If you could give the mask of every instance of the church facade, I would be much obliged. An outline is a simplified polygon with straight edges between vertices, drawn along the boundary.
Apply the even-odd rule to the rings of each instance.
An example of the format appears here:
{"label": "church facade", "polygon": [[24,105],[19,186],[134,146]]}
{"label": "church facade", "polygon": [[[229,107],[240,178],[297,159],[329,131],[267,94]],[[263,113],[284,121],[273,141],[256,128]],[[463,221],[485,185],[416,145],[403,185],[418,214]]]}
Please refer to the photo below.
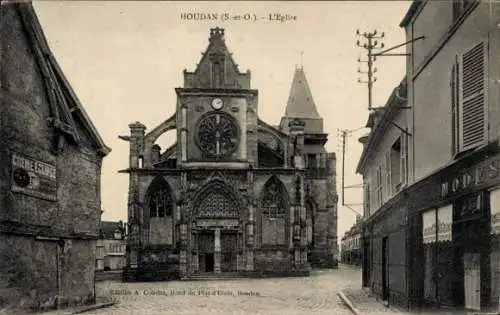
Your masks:
{"label": "church facade", "polygon": [[[130,135],[119,137],[130,143],[129,169],[121,171],[129,174],[127,266],[124,272],[124,279],[179,277],[188,278],[213,274],[228,274],[236,276],[308,275],[311,266],[337,267],[337,201],[335,164],[335,154],[326,152],[327,135],[323,131],[323,120],[317,112],[303,69],[296,69],[285,113],[279,126],[270,125],[258,118],[258,91],[250,88],[250,72],[240,72],[226,46],[223,28],[210,29],[209,45],[194,73],[184,70],[184,87],[175,89],[177,96],[176,112],[157,127],[146,133],[146,126],[138,122],[130,124]],[[171,147],[162,149],[155,141],[163,134],[171,130],[176,132],[177,140]]]}

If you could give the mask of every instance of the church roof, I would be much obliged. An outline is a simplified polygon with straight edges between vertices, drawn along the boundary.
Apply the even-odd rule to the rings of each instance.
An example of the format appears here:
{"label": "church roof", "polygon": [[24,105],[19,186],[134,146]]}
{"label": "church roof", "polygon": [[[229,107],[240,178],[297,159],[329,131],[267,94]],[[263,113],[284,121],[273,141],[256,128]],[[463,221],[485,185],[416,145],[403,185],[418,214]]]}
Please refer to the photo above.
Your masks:
{"label": "church roof", "polygon": [[217,27],[210,29],[209,45],[202,54],[202,57],[194,72],[184,71],[185,80],[184,85],[185,88],[214,88],[211,76],[212,70],[212,62],[217,60],[223,63],[224,81],[222,85],[217,88],[242,89],[250,89],[250,71],[243,73],[239,71],[238,64],[234,61],[233,56],[229,51],[225,41],[225,29]]}
{"label": "church roof", "polygon": [[[33,48],[35,58],[39,67],[43,74],[44,83],[48,92],[50,106],[52,107],[53,121],[55,127],[60,128],[65,132],[71,134],[75,141],[78,141],[78,133],[74,130],[78,128],[75,123],[75,119],[81,121],[94,143],[97,149],[101,154],[106,155],[112,150],[105,144],[76,95],[51,51],[41,25],[31,2],[15,3],[6,2],[3,6],[14,6],[20,14],[23,25],[26,31],[26,35]],[[9,31],[6,27],[2,31]]]}
{"label": "church roof", "polygon": [[303,67],[299,67],[301,68],[296,68],[291,87],[285,113],[285,117],[302,118],[321,118],[318,112],[315,104],[313,99],[311,91],[307,81]]}

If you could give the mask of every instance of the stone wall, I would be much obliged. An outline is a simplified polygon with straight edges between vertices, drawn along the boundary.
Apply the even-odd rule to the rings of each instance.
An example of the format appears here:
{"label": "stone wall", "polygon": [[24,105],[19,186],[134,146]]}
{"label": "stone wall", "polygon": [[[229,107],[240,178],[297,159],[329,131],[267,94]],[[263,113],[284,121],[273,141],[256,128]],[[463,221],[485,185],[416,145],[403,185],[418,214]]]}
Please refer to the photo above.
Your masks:
{"label": "stone wall", "polygon": [[[66,138],[60,138],[48,121],[56,115],[60,105],[50,103],[47,97],[47,87],[40,70],[40,61],[34,57],[35,47],[40,44],[27,34],[14,4],[5,4],[0,11],[0,33],[2,40],[0,46],[0,217],[0,290],[1,304],[25,307],[52,307],[66,304],[91,302],[94,298],[95,248],[101,210],[100,199],[100,173],[102,158],[83,122],[74,116],[74,129],[80,140],[77,146]],[[13,154],[55,166],[55,181],[50,198],[12,190]],[[48,188],[42,183],[36,189],[42,191]],[[55,145],[57,139],[61,139],[58,152]]]}

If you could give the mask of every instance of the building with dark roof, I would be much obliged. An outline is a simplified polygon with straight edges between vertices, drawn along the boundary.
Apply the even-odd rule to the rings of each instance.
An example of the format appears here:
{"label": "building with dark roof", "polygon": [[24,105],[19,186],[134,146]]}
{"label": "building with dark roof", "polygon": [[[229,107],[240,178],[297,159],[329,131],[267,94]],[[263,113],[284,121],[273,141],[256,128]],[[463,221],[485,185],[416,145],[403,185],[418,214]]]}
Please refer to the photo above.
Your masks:
{"label": "building with dark roof", "polygon": [[95,271],[95,253],[101,209],[100,179],[102,160],[110,151],[101,138],[67,80],[49,48],[40,24],[31,3],[1,2],[0,13],[0,247],[0,308],[5,306],[29,308],[36,310],[78,303],[92,303],[95,299],[94,279]]}
{"label": "building with dark roof", "polygon": [[121,221],[100,221],[99,238],[97,242],[96,269],[98,271],[121,270],[126,264],[125,253],[126,255],[126,224]]}
{"label": "building with dark roof", "polygon": [[353,224],[349,230],[345,232],[341,240],[341,246],[340,255],[342,263],[352,265],[361,266],[362,258],[362,223],[361,218],[359,215],[356,220],[355,224]]}
{"label": "building with dark roof", "polygon": [[[122,172],[129,173],[130,183],[128,220],[129,230],[126,279],[148,274],[156,280],[163,269],[163,274],[176,273],[185,278],[197,277],[208,274],[261,275],[289,275],[308,274],[311,266],[335,267],[337,263],[337,197],[335,183],[335,155],[324,150],[327,136],[323,131],[323,120],[319,115],[303,69],[296,68],[284,116],[279,127],[275,127],[258,118],[258,91],[250,87],[250,71],[240,72],[226,46],[224,29],[215,28],[210,30],[209,44],[194,72],[184,71],[184,87],[175,89],[177,96],[177,108],[175,113],[147,134],[145,126],[138,122],[130,125],[130,135],[120,137],[130,142],[130,167]],[[154,141],[170,129],[177,134],[177,143],[163,151]]]}

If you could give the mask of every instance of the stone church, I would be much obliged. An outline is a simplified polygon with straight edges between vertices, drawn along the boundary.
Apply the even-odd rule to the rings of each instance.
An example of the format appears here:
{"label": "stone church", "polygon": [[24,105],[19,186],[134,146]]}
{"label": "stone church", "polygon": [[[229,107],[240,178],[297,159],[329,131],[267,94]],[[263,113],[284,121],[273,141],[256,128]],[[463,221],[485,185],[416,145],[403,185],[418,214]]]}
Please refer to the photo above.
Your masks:
{"label": "stone church", "polygon": [[[119,137],[130,143],[129,168],[120,172],[129,173],[127,268],[124,272],[124,280],[130,280],[148,277],[154,279],[176,276],[190,278],[211,275],[254,276],[293,275],[308,275],[311,266],[337,267],[337,222],[336,161],[335,154],[326,152],[327,135],[323,130],[323,120],[317,110],[303,68],[296,68],[285,113],[279,126],[273,126],[258,118],[258,91],[250,88],[251,71],[240,72],[225,43],[223,28],[210,29],[209,44],[194,72],[184,71],[184,87],[175,89],[177,96],[176,112],[162,123],[146,133],[146,127],[138,122],[130,124],[130,135]],[[177,140],[171,147],[162,148],[154,142],[169,129],[176,132]]]}

